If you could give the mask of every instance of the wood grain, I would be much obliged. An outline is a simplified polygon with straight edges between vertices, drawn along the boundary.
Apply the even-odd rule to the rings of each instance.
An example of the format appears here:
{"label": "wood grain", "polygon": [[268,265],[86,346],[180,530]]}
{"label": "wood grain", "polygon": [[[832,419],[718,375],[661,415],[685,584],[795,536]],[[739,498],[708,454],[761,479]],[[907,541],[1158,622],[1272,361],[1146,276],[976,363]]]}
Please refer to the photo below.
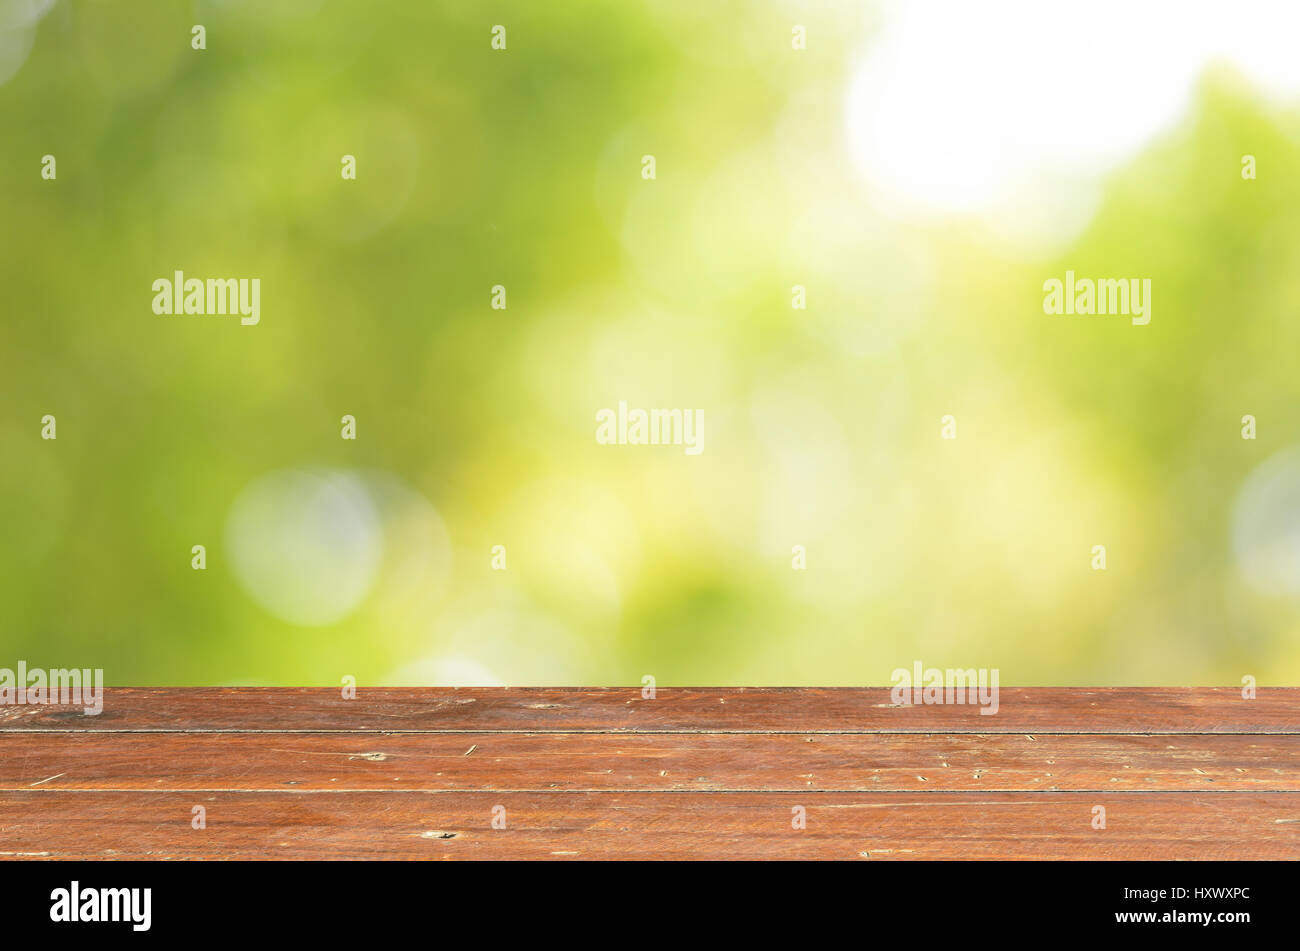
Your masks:
{"label": "wood grain", "polygon": [[[1025,859],[1152,858],[1193,859],[1296,858],[1300,853],[1300,823],[1293,794],[1087,793],[647,793],[641,792],[469,793],[317,792],[177,793],[29,791],[0,793],[5,832],[0,852],[44,858],[365,858],[768,859]],[[190,820],[195,804],[205,807],[207,828],[195,831]],[[1106,806],[1107,828],[1092,829],[1093,806]],[[505,807],[506,829],[490,828],[495,806]],[[807,829],[792,829],[793,808],[806,809]]]}
{"label": "wood grain", "polygon": [[41,706],[0,706],[0,731],[140,731],[559,732],[1038,733],[1300,733],[1300,688],[1260,688],[1255,699],[1243,700],[1240,688],[1003,688],[997,714],[981,715],[979,706],[959,704],[893,704],[888,688],[660,688],[654,700],[642,699],[640,687],[609,688],[361,688],[355,700],[343,700],[337,688],[108,688],[100,716],[87,716],[76,708]]}
{"label": "wood grain", "polygon": [[[102,717],[54,707],[0,707],[0,859],[198,858],[901,859],[1205,859],[1300,858],[1300,690],[1272,688],[1247,702],[1236,689],[1003,689],[997,716],[983,716],[972,706],[894,705],[882,689],[662,689],[649,701],[636,688],[363,690],[358,700],[344,702],[333,689],[118,689],[108,691]],[[191,828],[195,806],[205,809],[206,829]],[[806,829],[792,828],[795,807],[804,809]],[[490,825],[497,806],[504,808],[505,829]],[[1106,827],[1093,828],[1096,806],[1105,808]]]}
{"label": "wood grain", "polygon": [[68,734],[53,744],[49,733],[6,736],[0,761],[0,789],[93,790],[482,790],[803,791],[1059,790],[1300,791],[1300,736],[991,735],[807,734],[376,734],[359,737],[343,734]]}

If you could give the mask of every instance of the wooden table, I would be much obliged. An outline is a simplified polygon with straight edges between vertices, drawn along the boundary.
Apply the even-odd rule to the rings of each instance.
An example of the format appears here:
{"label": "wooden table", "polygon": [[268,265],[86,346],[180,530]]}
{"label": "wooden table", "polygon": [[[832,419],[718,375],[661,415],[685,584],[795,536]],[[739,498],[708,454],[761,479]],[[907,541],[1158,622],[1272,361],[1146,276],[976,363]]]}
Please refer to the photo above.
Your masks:
{"label": "wooden table", "polygon": [[99,717],[60,707],[0,706],[0,856],[39,858],[517,858],[1154,859],[1300,858],[1300,688],[1263,689],[1248,701],[1235,689],[1004,689],[994,717],[964,705],[894,705],[887,689],[660,689],[652,700],[635,689],[361,689],[352,701],[329,689],[110,689]]}

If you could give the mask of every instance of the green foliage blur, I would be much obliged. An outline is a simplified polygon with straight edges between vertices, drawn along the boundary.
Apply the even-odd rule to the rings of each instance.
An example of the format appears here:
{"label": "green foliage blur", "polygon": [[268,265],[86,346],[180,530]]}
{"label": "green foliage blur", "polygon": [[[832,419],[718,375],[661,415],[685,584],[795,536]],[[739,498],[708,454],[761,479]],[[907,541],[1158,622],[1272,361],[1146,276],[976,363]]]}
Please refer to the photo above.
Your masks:
{"label": "green foliage blur", "polygon": [[[843,147],[843,90],[874,25],[870,6],[797,7],[818,48],[791,56],[789,3],[538,3],[56,3],[39,22],[28,58],[0,87],[0,665],[103,667],[108,684],[434,684],[445,683],[726,685],[885,684],[896,666],[999,667],[1003,685],[1296,683],[1300,678],[1298,598],[1250,585],[1233,550],[1234,511],[1253,471],[1300,443],[1300,115],[1265,102],[1230,71],[1207,72],[1184,119],[1107,179],[1099,211],[1068,249],[1007,249],[973,219],[904,224],[873,212]],[[1041,284],[1066,271],[1153,279],[1152,323],[1045,316]],[[178,269],[193,277],[260,277],[262,322],[154,315],[151,282]],[[704,451],[596,444],[595,412],[620,402],[704,410]],[[1244,153],[1261,157],[1258,181],[1239,176]],[[490,49],[490,27],[508,26],[507,50]],[[1260,421],[1256,441],[1239,437],[1244,413]],[[956,416],[959,439],[939,439],[943,415]],[[357,181],[340,178],[341,156],[356,155]],[[794,284],[808,287],[808,310],[790,308]],[[193,23],[207,27],[207,49],[190,48]],[[641,179],[642,155],[656,155],[657,180]],[[40,178],[44,154],[57,156],[57,180]],[[357,440],[339,438],[343,415],[356,417]],[[507,309],[490,308],[492,286],[508,288]],[[57,417],[57,440],[40,438],[45,414]],[[792,570],[794,545],[806,547],[807,571]],[[192,546],[206,546],[206,570],[192,569]],[[1107,546],[1107,570],[1091,567],[1096,544]]]}

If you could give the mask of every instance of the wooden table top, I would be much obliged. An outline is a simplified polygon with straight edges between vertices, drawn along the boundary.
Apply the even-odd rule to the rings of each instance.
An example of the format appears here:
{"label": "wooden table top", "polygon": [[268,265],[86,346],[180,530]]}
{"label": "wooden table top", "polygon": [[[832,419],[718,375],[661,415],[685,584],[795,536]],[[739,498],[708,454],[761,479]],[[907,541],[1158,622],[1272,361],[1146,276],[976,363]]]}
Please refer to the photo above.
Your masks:
{"label": "wooden table top", "polygon": [[107,689],[99,717],[66,707],[0,706],[0,858],[273,858],[854,859],[1300,859],[1300,688],[1262,688],[1249,700],[1236,688],[1001,689],[997,715],[980,715],[977,705],[894,705],[887,688],[845,689],[762,688],[658,689],[652,700],[633,687],[590,689],[362,689],[349,701],[333,689],[225,688]]}

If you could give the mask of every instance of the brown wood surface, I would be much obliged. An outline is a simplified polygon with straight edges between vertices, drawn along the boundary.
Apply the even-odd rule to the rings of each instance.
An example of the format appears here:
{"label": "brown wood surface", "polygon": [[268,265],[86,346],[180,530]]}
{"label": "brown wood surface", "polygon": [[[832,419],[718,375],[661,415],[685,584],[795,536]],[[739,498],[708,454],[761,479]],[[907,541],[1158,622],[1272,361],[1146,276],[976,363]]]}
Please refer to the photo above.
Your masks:
{"label": "brown wood surface", "polygon": [[[1017,859],[1156,858],[1195,859],[1296,858],[1300,850],[1294,794],[1116,793],[1102,797],[1085,793],[696,793],[586,792],[541,793],[247,792],[175,793],[30,791],[0,794],[6,829],[0,851],[11,857],[176,859],[181,858],[630,858]],[[1092,806],[1106,804],[1107,829],[1091,829]],[[192,806],[206,807],[207,829],[191,829]],[[793,807],[806,808],[807,829],[791,829]],[[507,829],[491,829],[492,809],[504,806]]]}
{"label": "brown wood surface", "polygon": [[1300,688],[1261,688],[1256,699],[1243,700],[1240,688],[1002,688],[998,714],[983,716],[976,705],[895,705],[887,688],[660,688],[653,700],[642,699],[640,687],[618,688],[362,688],[355,700],[343,700],[338,688],[109,688],[103,714],[86,718],[79,709],[33,706],[0,707],[0,730],[185,731],[564,732],[735,732],[860,733],[864,732],[1085,733],[1300,733]]}
{"label": "brown wood surface", "polygon": [[[882,689],[664,689],[649,701],[637,689],[367,689],[350,702],[331,689],[138,689],[107,690],[102,716],[56,707],[0,706],[0,858],[783,858],[890,859],[910,858],[1189,859],[1300,858],[1300,689],[1267,689],[1245,701],[1237,689],[1002,689],[998,714],[981,717],[976,706],[897,706]],[[1095,806],[1105,807],[1106,829],[1093,828]],[[190,825],[196,805],[206,810],[203,830]],[[806,814],[806,829],[791,827],[797,806]]]}
{"label": "brown wood surface", "polygon": [[[5,736],[0,764],[0,790],[131,790],[470,791],[477,790],[800,791],[805,789],[844,791],[1036,791],[1041,790],[1300,791],[1300,735],[1263,736],[776,734],[379,734],[360,738],[337,734],[91,734],[63,735],[53,744],[49,733]],[[166,769],[141,769],[152,762]]]}

